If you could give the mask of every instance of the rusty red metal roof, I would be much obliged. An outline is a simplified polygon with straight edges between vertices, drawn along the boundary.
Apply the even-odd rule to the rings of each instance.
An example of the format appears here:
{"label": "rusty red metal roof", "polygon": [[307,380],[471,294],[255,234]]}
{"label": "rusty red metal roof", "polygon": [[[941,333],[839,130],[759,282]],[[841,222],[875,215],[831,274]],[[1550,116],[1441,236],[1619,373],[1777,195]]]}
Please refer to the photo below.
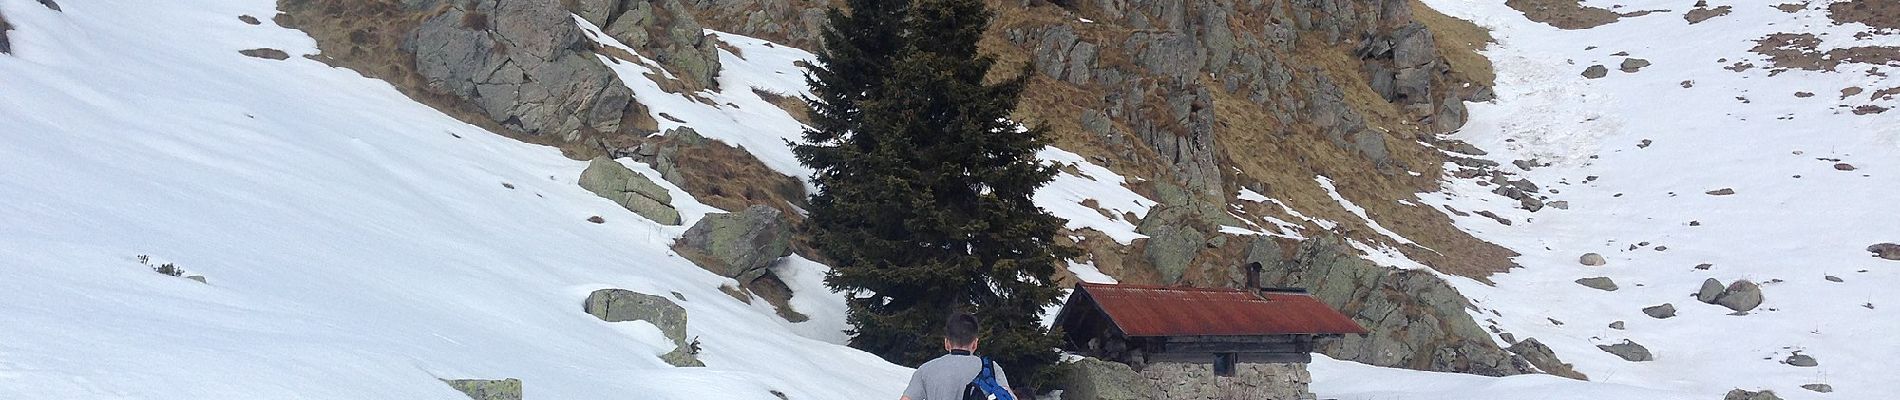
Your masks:
{"label": "rusty red metal roof", "polygon": [[[1076,295],[1085,295],[1094,302],[1125,335],[1130,337],[1183,336],[1280,335],[1287,334],[1361,334],[1369,332],[1348,317],[1310,295],[1301,293],[1256,293],[1238,289],[1189,288],[1111,284],[1082,283],[1077,286]],[[1071,304],[1077,299],[1072,295]]]}

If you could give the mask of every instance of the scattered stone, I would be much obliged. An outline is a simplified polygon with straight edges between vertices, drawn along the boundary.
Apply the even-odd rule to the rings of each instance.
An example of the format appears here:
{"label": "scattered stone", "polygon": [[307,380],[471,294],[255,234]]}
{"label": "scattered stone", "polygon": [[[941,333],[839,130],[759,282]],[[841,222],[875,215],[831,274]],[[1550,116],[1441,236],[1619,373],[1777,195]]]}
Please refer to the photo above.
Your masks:
{"label": "scattered stone", "polygon": [[1712,9],[1699,7],[1691,10],[1684,14],[1684,18],[1692,25],[1717,17],[1727,15],[1732,11],[1732,6],[1724,5]]}
{"label": "scattered stone", "polygon": [[1853,171],[1857,169],[1856,167],[1850,164],[1846,163],[1837,163],[1833,166],[1835,170],[1844,171]]}
{"label": "scattered stone", "polygon": [[709,214],[691,227],[674,246],[675,250],[704,268],[724,276],[738,279],[742,284],[750,282],[766,273],[769,266],[780,258],[791,254],[791,227],[778,209],[756,204],[740,213]]}
{"label": "scattered stone", "polygon": [[1721,196],[1732,195],[1736,193],[1732,188],[1722,188],[1724,189],[1715,190],[1706,192],[1706,194],[1717,196]]}
{"label": "scattered stone", "polygon": [[597,224],[602,224],[606,222],[604,218],[600,216],[592,216],[587,219],[588,223],[589,222]]}
{"label": "scattered stone", "polygon": [[1694,86],[1694,82],[1691,80],[1684,80],[1679,83],[1679,85],[1683,88],[1691,88]]}
{"label": "scattered stone", "polygon": [[1596,345],[1601,350],[1610,353],[1628,361],[1635,362],[1640,362],[1653,361],[1653,356],[1646,347],[1627,339],[1621,343],[1610,345]]}
{"label": "scattered stone", "polygon": [[1805,389],[1821,393],[1831,393],[1833,390],[1830,384],[1820,384],[1807,384],[1800,386]]}
{"label": "scattered stone", "polygon": [[63,11],[59,5],[57,4],[55,0],[38,0],[38,2],[47,8],[53,11]]}
{"label": "scattered stone", "polygon": [[1695,268],[1695,269],[1700,270],[1708,270],[1712,268],[1713,264],[1705,263],[1701,264],[1698,264]]}
{"label": "scattered stone", "polygon": [[507,189],[516,189],[516,186],[511,183],[504,182],[503,181],[502,186]]}
{"label": "scattered stone", "polygon": [[1697,300],[1709,304],[1714,304],[1715,300],[1719,297],[1724,287],[1719,281],[1713,278],[1708,278],[1702,284],[1696,296]]}
{"label": "scattered stone", "polygon": [[1607,264],[1606,259],[1601,255],[1597,253],[1587,253],[1580,256],[1579,261],[1582,264],[1588,266],[1601,266]]}
{"label": "scattered stone", "polygon": [[1813,367],[1818,366],[1818,362],[1814,357],[1796,352],[1782,362],[1786,364],[1799,367]]}
{"label": "scattered stone", "polygon": [[1474,213],[1481,216],[1487,217],[1503,225],[1509,226],[1513,224],[1511,220],[1499,216],[1494,213],[1487,210],[1474,211]]}
{"label": "scattered stone", "polygon": [[1625,321],[1619,321],[1614,321],[1607,326],[1612,329],[1621,330],[1625,330]]}
{"label": "scattered stone", "polygon": [[1642,139],[1637,146],[1640,148],[1646,148],[1653,144],[1653,141],[1649,139]]}
{"label": "scattered stone", "polygon": [[1869,246],[1866,250],[1873,253],[1877,257],[1884,259],[1900,261],[1900,244],[1890,243],[1882,243]]}
{"label": "scattered stone", "polygon": [[1723,400],[1782,400],[1772,390],[1754,391],[1748,391],[1740,389],[1734,389],[1727,393]]}
{"label": "scattered stone", "polygon": [[[1570,207],[1570,203],[1566,200],[1559,200],[1546,203],[1547,206],[1558,209],[1564,210],[1568,210]],[[1553,188],[1553,192],[1555,191]]]}
{"label": "scattered stone", "polygon": [[290,57],[288,54],[281,50],[269,48],[257,48],[245,50],[238,51],[243,55],[258,58],[277,60],[284,60]]}
{"label": "scattered stone", "polygon": [[1619,67],[1620,70],[1627,73],[1633,73],[1637,72],[1642,68],[1649,66],[1652,63],[1645,59],[1637,58],[1626,58],[1621,63]]}
{"label": "scattered stone", "polygon": [[679,225],[681,221],[680,213],[671,205],[672,198],[669,192],[646,177],[607,157],[599,157],[592,160],[580,176],[579,185],[598,196],[608,199],[637,214],[664,225]]}
{"label": "scattered stone", "polygon": [[522,383],[519,379],[509,378],[498,380],[467,379],[461,380],[441,380],[446,384],[465,394],[473,400],[519,400],[523,399],[522,390]]}
{"label": "scattered stone", "polygon": [[1592,277],[1590,278],[1584,278],[1576,280],[1575,282],[1581,285],[1592,288],[1607,291],[1615,291],[1620,288],[1608,277]]}
{"label": "scattered stone", "polygon": [[1845,281],[1841,278],[1836,276],[1831,275],[1828,275],[1824,277],[1826,280],[1839,283]]}
{"label": "scattered stone", "polygon": [[1689,226],[1701,226],[1702,224],[1697,220],[1693,220],[1688,223]]}
{"label": "scattered stone", "polygon": [[1537,161],[1531,160],[1515,160],[1511,163],[1519,168],[1527,171],[1537,167],[1541,166]]}
{"label": "scattered stone", "polygon": [[237,18],[243,22],[250,25],[260,25],[262,22],[255,17],[250,15],[242,15]]}
{"label": "scattered stone", "polygon": [[1556,326],[1563,326],[1565,323],[1559,320],[1552,318],[1547,317],[1547,320],[1551,323]]}
{"label": "scattered stone", "polygon": [[664,297],[639,293],[622,289],[603,289],[595,291],[585,300],[583,311],[607,322],[646,321],[658,327],[666,338],[677,346],[673,351],[661,356],[663,361],[678,367],[701,367],[705,366],[697,358],[697,343],[688,341],[686,335],[688,315],[686,310]]}
{"label": "scattered stone", "polygon": [[1761,304],[1763,300],[1759,285],[1749,280],[1738,280],[1724,287],[1716,280],[1711,278],[1705,280],[1697,294],[1697,299],[1705,303],[1721,305],[1737,312],[1745,312],[1753,309]]}
{"label": "scattered stone", "polygon": [[1587,376],[1575,370],[1573,365],[1560,361],[1551,349],[1534,338],[1528,338],[1510,346],[1507,350],[1520,356],[1537,368],[1550,374],[1580,380],[1588,380]]}
{"label": "scattered stone", "polygon": [[208,284],[207,278],[201,275],[191,275],[184,278],[198,282],[202,284]]}
{"label": "scattered stone", "polygon": [[[1676,316],[1676,310],[1670,302],[1665,304],[1643,308],[1642,310],[1645,314],[1658,319],[1666,319]],[[1613,324],[1612,328],[1620,329],[1620,320],[1617,324]]]}
{"label": "scattered stone", "polygon": [[1811,92],[1799,91],[1794,94],[1795,97],[1800,98],[1806,98],[1813,97],[1815,94]]}
{"label": "scattered stone", "polygon": [[1602,65],[1594,65],[1589,67],[1588,67],[1583,71],[1581,75],[1589,79],[1598,79],[1606,76],[1608,69]]}

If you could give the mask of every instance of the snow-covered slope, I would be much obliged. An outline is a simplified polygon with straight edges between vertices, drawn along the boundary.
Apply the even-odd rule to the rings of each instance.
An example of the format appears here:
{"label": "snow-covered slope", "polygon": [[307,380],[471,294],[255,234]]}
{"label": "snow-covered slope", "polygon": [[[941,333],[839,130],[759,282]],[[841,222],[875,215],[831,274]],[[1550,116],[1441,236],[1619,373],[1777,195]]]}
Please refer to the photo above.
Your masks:
{"label": "snow-covered slope", "polygon": [[[275,15],[273,1],[67,1],[58,13],[26,0],[4,0],[0,9],[14,26],[14,54],[0,61],[0,286],[0,399],[139,398],[467,399],[436,379],[520,377],[530,399],[775,399],[773,389],[795,398],[882,398],[900,390],[909,372],[863,352],[794,334],[767,307],[742,304],[716,289],[731,282],[673,255],[667,246],[684,228],[656,225],[576,186],[583,163],[564,158],[555,150],[493,135],[414,102],[384,83],[299,57],[317,51],[304,33],[270,25],[246,26],[237,15]],[[655,357],[673,347],[647,322],[605,323],[581,311],[583,297],[606,286],[681,297],[708,368],[672,368]],[[208,278],[209,285],[153,273],[133,258],[143,254]],[[280,48],[294,56],[285,62],[245,57],[239,49]],[[712,208],[679,200],[689,224]],[[841,327],[841,319],[814,320]]]}
{"label": "snow-covered slope", "polygon": [[[1498,1],[1427,0],[1433,7],[1491,28],[1498,41],[1486,53],[1496,64],[1498,101],[1472,105],[1472,122],[1454,136],[1491,152],[1488,157],[1543,186],[1551,200],[1568,200],[1569,210],[1547,208],[1533,214],[1471,180],[1452,180],[1445,192],[1421,194],[1419,203],[1493,212],[1516,222],[1508,227],[1483,216],[1455,217],[1460,227],[1524,254],[1515,260],[1525,268],[1494,276],[1495,286],[1448,277],[1483,310],[1473,314],[1520,339],[1536,338],[1597,383],[1580,384],[1540,377],[1494,379],[1466,377],[1381,379],[1374,386],[1355,379],[1328,379],[1336,366],[1315,367],[1316,391],[1345,398],[1527,398],[1586,392],[1590,398],[1718,398],[1731,389],[1772,390],[1786,399],[1879,399],[1900,391],[1888,364],[1899,354],[1900,298],[1890,289],[1900,283],[1900,262],[1870,258],[1866,246],[1900,240],[1900,216],[1892,206],[1900,196],[1900,114],[1857,115],[1850,110],[1869,103],[1894,108],[1894,100],[1841,95],[1843,88],[1862,87],[1868,92],[1900,85],[1900,79],[1867,73],[1869,67],[1890,71],[1895,67],[1847,63],[1833,73],[1794,69],[1774,73],[1764,56],[1749,52],[1757,39],[1778,32],[1815,32],[1827,42],[1821,48],[1900,44],[1900,35],[1876,32],[1857,40],[1854,33],[1873,31],[1864,25],[1830,23],[1822,1],[1790,14],[1763,2],[1711,2],[1710,7],[1732,5],[1733,13],[1691,25],[1682,16],[1691,4],[1677,1],[1584,1],[1585,5],[1624,11],[1674,9],[1584,30],[1562,30],[1530,21]],[[1726,283],[1742,278],[1761,283],[1766,302],[1744,316],[1693,297],[1707,277]],[[1596,348],[1627,339],[1640,343],[1654,353],[1654,361],[1630,362]],[[1605,292],[1572,282],[1585,277],[1611,277],[1621,289]],[[1665,320],[1648,317],[1641,308],[1672,302],[1679,315]],[[1618,71],[1624,53],[1654,63],[1633,73]],[[1798,367],[1781,362],[1797,351],[1819,360],[1817,367]],[[1579,255],[1600,252],[1609,262],[1600,268],[1579,265]],[[1579,73],[1599,63],[1609,68],[1608,77],[1588,80]],[[1515,159],[1551,163],[1526,171],[1512,166]],[[1835,392],[1823,394],[1799,386],[1828,383]],[[1758,66],[1744,71],[1725,70],[1739,61]],[[1649,392],[1621,392],[1617,387],[1641,387]],[[1733,196],[1704,193],[1732,187]],[[1837,161],[1853,165],[1853,171],[1836,170]],[[1411,390],[1420,385],[1466,387]],[[1624,320],[1625,330],[1608,327]]]}

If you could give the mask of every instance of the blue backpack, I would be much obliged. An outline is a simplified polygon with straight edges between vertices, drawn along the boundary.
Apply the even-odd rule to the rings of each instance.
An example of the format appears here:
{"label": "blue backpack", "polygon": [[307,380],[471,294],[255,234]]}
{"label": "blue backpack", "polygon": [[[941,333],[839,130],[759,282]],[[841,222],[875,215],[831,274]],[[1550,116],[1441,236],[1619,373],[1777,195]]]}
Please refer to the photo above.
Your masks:
{"label": "blue backpack", "polygon": [[974,380],[965,387],[963,400],[1016,400],[1012,394],[998,382],[994,373],[991,360],[986,357],[982,357],[982,369]]}

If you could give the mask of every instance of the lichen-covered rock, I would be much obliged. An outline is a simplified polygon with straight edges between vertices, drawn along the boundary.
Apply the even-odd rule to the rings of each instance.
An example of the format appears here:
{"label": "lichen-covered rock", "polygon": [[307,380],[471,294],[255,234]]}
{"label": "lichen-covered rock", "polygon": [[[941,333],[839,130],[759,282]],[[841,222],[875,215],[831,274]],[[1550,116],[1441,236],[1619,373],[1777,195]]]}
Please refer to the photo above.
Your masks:
{"label": "lichen-covered rock", "polygon": [[763,206],[752,206],[739,213],[709,214],[691,227],[675,245],[675,249],[704,268],[724,276],[736,278],[743,283],[752,281],[765,273],[767,267],[780,258],[791,254],[791,229],[782,212],[774,208]]}
{"label": "lichen-covered rock", "polygon": [[1596,345],[1599,349],[1617,356],[1627,361],[1640,362],[1653,361],[1654,357],[1646,347],[1625,338],[1623,342],[1610,345]]}
{"label": "lichen-covered rock", "polygon": [[582,311],[608,322],[645,321],[658,327],[666,338],[676,345],[676,349],[660,357],[673,366],[688,367],[705,366],[697,358],[695,346],[687,337],[688,314],[685,309],[664,297],[639,293],[622,289],[602,289],[591,293],[584,303]]}
{"label": "lichen-covered rock", "polygon": [[1724,287],[1718,280],[1712,278],[1705,280],[1697,294],[1697,299],[1703,303],[1721,305],[1737,312],[1744,312],[1749,311],[1760,305],[1764,299],[1758,284],[1748,280],[1738,280]]}
{"label": "lichen-covered rock", "polygon": [[633,171],[616,161],[605,157],[600,157],[592,160],[579,178],[579,185],[595,194],[612,201],[637,214],[664,225],[679,225],[681,221],[680,213],[671,204],[672,199],[670,193],[643,175]]}
{"label": "lichen-covered rock", "polygon": [[1510,346],[1508,350],[1522,357],[1534,366],[1543,371],[1550,374],[1580,380],[1589,380],[1586,375],[1575,370],[1572,364],[1565,363],[1558,359],[1551,349],[1534,338],[1528,338]]}
{"label": "lichen-covered rock", "polygon": [[[592,42],[573,21],[570,13],[551,0],[529,1],[486,0],[467,2],[446,2],[446,10],[422,22],[404,43],[404,50],[414,54],[416,72],[426,81],[429,88],[457,97],[476,106],[489,118],[508,127],[528,134],[553,135],[568,141],[579,140],[583,131],[613,132],[620,129],[620,124],[632,103],[632,91],[591,53]],[[421,10],[425,5],[410,5]]]}
{"label": "lichen-covered rock", "polygon": [[1063,384],[1062,400],[1144,400],[1161,398],[1161,394],[1157,387],[1127,365],[1093,358],[1082,358],[1072,364]]}
{"label": "lichen-covered rock", "polygon": [[574,7],[576,14],[599,26],[610,36],[658,62],[675,75],[686,79],[692,89],[706,89],[717,88],[716,78],[721,68],[718,58],[717,40],[704,32],[704,28],[698,22],[693,9],[680,0],[577,0]]}
{"label": "lichen-covered rock", "polygon": [[1148,236],[1142,249],[1142,257],[1159,273],[1162,283],[1171,284],[1178,283],[1188,269],[1196,256],[1204,247],[1208,239],[1204,233],[1188,224],[1186,219],[1191,217],[1186,207],[1165,207],[1152,210],[1137,229],[1138,232]]}
{"label": "lichen-covered rock", "polygon": [[1308,288],[1314,296],[1352,318],[1371,332],[1365,335],[1349,335],[1320,346],[1317,350],[1334,358],[1381,366],[1498,376],[1535,372],[1526,360],[1497,346],[1489,333],[1483,330],[1466,311],[1470,302],[1442,280],[1427,272],[1400,270],[1381,267],[1358,257],[1357,253],[1336,237],[1328,235],[1302,241],[1291,259],[1284,258],[1276,248],[1261,249],[1248,256],[1268,266],[1261,277],[1263,283],[1271,286]]}
{"label": "lichen-covered rock", "polygon": [[509,378],[497,380],[471,379],[453,380],[444,379],[442,381],[457,390],[462,392],[474,400],[521,400],[523,396],[523,384],[519,379]]}

